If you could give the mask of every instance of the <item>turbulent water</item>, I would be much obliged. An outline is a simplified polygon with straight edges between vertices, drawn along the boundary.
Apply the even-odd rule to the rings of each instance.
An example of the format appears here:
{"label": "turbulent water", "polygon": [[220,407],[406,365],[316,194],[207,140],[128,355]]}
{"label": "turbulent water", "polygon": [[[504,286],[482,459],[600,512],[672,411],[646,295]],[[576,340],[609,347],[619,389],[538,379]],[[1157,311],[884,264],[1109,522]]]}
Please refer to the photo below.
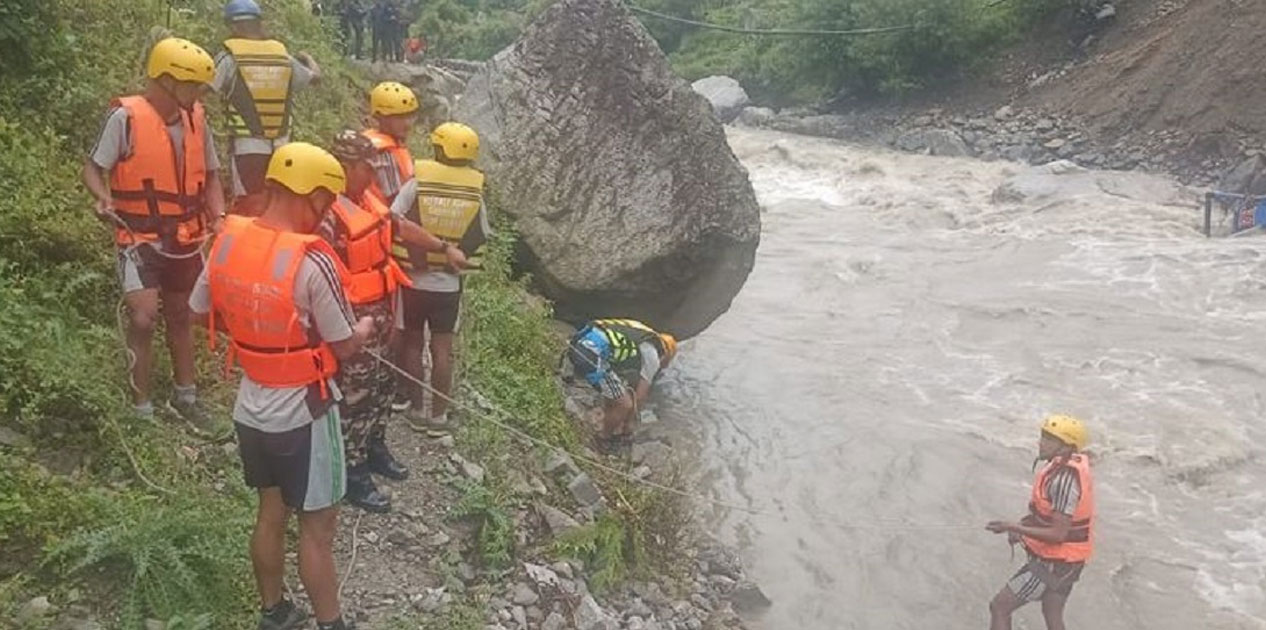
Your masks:
{"label": "turbulent water", "polygon": [[[717,535],[742,547],[750,571],[776,604],[756,623],[769,630],[986,628],[988,601],[1016,568],[1005,540],[982,530],[986,521],[1024,514],[1041,416],[1055,410],[1083,416],[1092,428],[1098,509],[1097,552],[1074,591],[1066,617],[1072,629],[1266,629],[1266,464],[1261,456],[1266,351],[1266,238],[1204,239],[1195,194],[1161,180],[1093,174],[1021,177],[1030,170],[1019,165],[905,155],[780,134],[735,129],[729,141],[748,169],[763,206],[763,237],[755,270],[730,311],[686,348],[658,397],[659,415],[698,434],[706,491],[717,500],[745,505],[756,513],[714,508]],[[1038,606],[1017,613],[1018,628],[1043,628]]]}

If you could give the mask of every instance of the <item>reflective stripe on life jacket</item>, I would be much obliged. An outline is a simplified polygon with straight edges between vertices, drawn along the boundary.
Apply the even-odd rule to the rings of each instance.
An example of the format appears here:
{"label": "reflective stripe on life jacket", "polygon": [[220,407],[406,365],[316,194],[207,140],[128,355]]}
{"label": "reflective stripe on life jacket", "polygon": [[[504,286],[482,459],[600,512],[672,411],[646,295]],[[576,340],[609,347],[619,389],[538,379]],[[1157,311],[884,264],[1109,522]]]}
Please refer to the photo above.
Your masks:
{"label": "reflective stripe on life jacket", "polygon": [[231,364],[234,358],[248,376],[260,385],[279,388],[319,384],[325,394],[325,382],[337,372],[337,360],[327,344],[321,339],[314,326],[305,329],[293,300],[297,272],[308,251],[320,251],[330,256],[343,279],[347,275],[333,250],[318,236],[277,230],[260,224],[258,219],[228,215],[207,262],[207,273],[213,309],[226,328],[232,343],[228,360]]}
{"label": "reflective stripe on life jacket", "polygon": [[654,344],[662,356],[664,352],[662,341],[657,333],[643,322],[627,319],[602,319],[591,322],[592,326],[603,333],[610,343],[611,351],[610,363],[617,369],[627,369],[641,365],[641,354],[637,346],[649,342]]}
{"label": "reflective stripe on life jacket", "polygon": [[113,104],[127,112],[128,143],[132,152],[114,165],[110,177],[111,194],[116,211],[129,229],[116,229],[116,243],[127,246],[135,241],[160,241],[165,245],[189,246],[199,242],[205,234],[204,194],[207,183],[205,158],[206,122],[201,104],[197,104],[191,112],[180,111],[183,130],[183,156],[178,161],[167,123],[143,96],[130,96],[117,99]]}
{"label": "reflective stripe on life jacket", "polygon": [[233,58],[238,72],[228,95],[229,131],[232,136],[274,139],[285,135],[289,129],[292,101],[291,79],[293,71],[292,62],[285,46],[277,40],[256,40],[235,38],[224,41],[224,45]]}
{"label": "reflective stripe on life jacket", "polygon": [[348,294],[351,303],[358,305],[372,303],[392,295],[401,284],[408,284],[408,279],[391,256],[392,240],[390,209],[373,194],[366,192],[360,205],[345,196],[339,196],[332,208],[336,229],[336,242],[333,247],[349,271]]}
{"label": "reflective stripe on life jacket", "polygon": [[[433,160],[418,160],[416,166],[417,200],[408,217],[428,232],[467,254],[472,265],[478,267],[478,261],[473,259],[485,243],[486,236],[478,225],[479,213],[483,205],[483,189],[485,178],[482,172],[470,167],[446,165]],[[401,266],[407,268],[443,267],[448,261],[444,252],[427,252],[397,241],[393,251]]]}
{"label": "reflective stripe on life jacket", "polygon": [[1048,462],[1037,474],[1031,496],[1029,516],[1025,519],[1027,524],[1050,527],[1055,510],[1046,491],[1048,478],[1065,467],[1073,469],[1078,475],[1080,487],[1080,497],[1065,542],[1057,544],[1048,543],[1029,537],[1023,537],[1024,546],[1035,555],[1044,559],[1066,562],[1084,562],[1093,554],[1094,493],[1089,459],[1083,454],[1078,453],[1066,458],[1057,458]]}
{"label": "reflective stripe on life jacket", "polygon": [[[369,138],[377,151],[389,154],[395,165],[400,186],[414,177],[414,162],[408,149],[390,135],[376,129],[366,129],[361,133]],[[390,198],[382,190],[381,182],[375,182],[374,191],[379,197],[389,202],[393,200],[395,190]]]}

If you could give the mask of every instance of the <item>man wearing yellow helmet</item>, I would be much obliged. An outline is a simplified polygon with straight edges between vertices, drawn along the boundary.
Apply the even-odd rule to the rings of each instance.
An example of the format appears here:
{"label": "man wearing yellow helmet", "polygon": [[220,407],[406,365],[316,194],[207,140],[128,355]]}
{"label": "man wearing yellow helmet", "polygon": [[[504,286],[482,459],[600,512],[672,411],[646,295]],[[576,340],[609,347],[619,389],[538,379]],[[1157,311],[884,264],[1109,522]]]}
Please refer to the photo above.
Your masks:
{"label": "man wearing yellow helmet", "polygon": [[401,83],[389,81],[380,83],[371,90],[369,99],[372,127],[362,132],[372,141],[377,152],[373,162],[376,174],[375,193],[389,203],[394,200],[402,185],[414,177],[414,162],[406,144],[418,114],[419,102],[413,91]]}
{"label": "man wearing yellow helmet", "polygon": [[[627,444],[631,439],[634,418],[649,397],[651,387],[658,374],[671,363],[677,352],[677,341],[671,334],[657,332],[641,322],[627,319],[601,319],[588,322],[570,339],[567,355],[577,375],[583,376],[604,397],[604,414],[599,446],[609,452]],[[631,389],[627,382],[635,382]]]}
{"label": "man wearing yellow helmet", "polygon": [[[400,265],[410,274],[411,286],[401,289],[398,326],[402,331],[399,355],[404,369],[421,379],[423,371],[422,353],[428,333],[431,362],[430,385],[445,396],[451,392],[453,343],[459,322],[462,289],[461,266],[454,265],[453,253],[458,253],[462,265],[477,255],[491,232],[483,199],[484,175],[472,165],[478,155],[479,139],[474,130],[460,123],[448,122],[438,126],[430,135],[435,159],[416,161],[415,177],[404,183],[391,206],[393,214],[419,224],[427,231],[444,241],[440,252],[430,252],[397,239],[392,251]],[[409,394],[409,419],[413,425],[441,429],[447,426],[447,402],[443,396],[432,396],[429,414],[423,410],[423,390],[409,381],[405,388]]]}
{"label": "man wearing yellow helmet", "polygon": [[1031,494],[1028,514],[1018,523],[994,521],[987,525],[988,532],[1007,533],[1011,544],[1022,543],[1027,553],[1027,562],[990,602],[991,630],[1010,630],[1012,613],[1026,603],[1040,601],[1047,628],[1053,630],[1064,630],[1063,612],[1069,595],[1093,549],[1094,493],[1089,457],[1082,452],[1088,443],[1088,433],[1081,420],[1065,415],[1051,415],[1043,422],[1038,458],[1046,462],[1036,477]]}
{"label": "man wearing yellow helmet", "polygon": [[150,374],[153,362],[152,337],[161,310],[172,360],[175,391],[167,406],[200,433],[214,436],[228,429],[205,414],[197,400],[193,340],[187,298],[204,264],[198,249],[224,212],[224,197],[218,177],[219,165],[212,137],[199,98],[213,75],[212,58],[198,46],[184,39],[168,38],[156,43],[148,56],[146,72],[148,79],[144,94],[114,99],[99,137],[82,170],[82,181],[95,198],[95,213],[115,228],[119,278],[128,312],[126,343],[134,360],[130,369],[136,415],[151,418],[155,412],[150,397]]}
{"label": "man wearing yellow helmet", "polygon": [[304,143],[292,143],[279,148],[272,157],[266,175],[267,204],[260,218],[229,216],[211,251],[208,264],[189,301],[193,311],[207,317],[213,340],[216,326],[222,327],[230,339],[229,360],[238,362],[243,373],[233,414],[246,484],[259,492],[258,512],[250,550],[263,611],[259,629],[278,630],[298,627],[304,616],[283,594],[286,525],[291,511],[299,513],[299,576],[312,603],[319,630],[343,630],[333,552],[338,505],[346,484],[337,389],[333,381],[340,362],[354,356],[373,333],[373,318],[356,319],[343,289],[345,272],[334,250],[315,234],[335,198],[345,190],[345,173],[337,160],[323,149]]}
{"label": "man wearing yellow helmet", "polygon": [[231,37],[224,42],[225,50],[216,57],[215,76],[210,87],[223,98],[227,106],[235,213],[256,216],[262,208],[265,171],[274,149],[289,143],[294,94],[321,79],[321,68],[309,53],[300,52],[292,56],[283,43],[266,35],[263,28],[262,10],[255,0],[229,0],[224,7],[224,18]]}

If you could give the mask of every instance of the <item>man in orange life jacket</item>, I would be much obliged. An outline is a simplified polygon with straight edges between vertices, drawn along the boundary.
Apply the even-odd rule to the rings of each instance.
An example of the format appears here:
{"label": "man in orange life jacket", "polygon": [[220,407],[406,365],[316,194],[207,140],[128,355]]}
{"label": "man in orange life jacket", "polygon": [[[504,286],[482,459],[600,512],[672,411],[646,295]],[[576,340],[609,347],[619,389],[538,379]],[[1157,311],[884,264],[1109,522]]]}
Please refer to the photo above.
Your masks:
{"label": "man in orange life jacket", "polygon": [[167,38],[155,44],[147,59],[147,87],[142,95],[115,99],[95,146],[82,169],[83,182],[96,199],[95,212],[116,228],[118,273],[128,311],[127,344],[133,359],[130,376],[136,413],[141,417],[152,418],[155,410],[150,399],[150,376],[153,360],[152,339],[161,304],[174,373],[175,392],[168,406],[200,433],[214,435],[228,430],[203,412],[197,400],[192,327],[187,305],[188,295],[203,266],[199,247],[224,213],[224,197],[218,178],[219,163],[199,97],[214,74],[211,57],[201,48],[183,39]]}
{"label": "man in orange life jacket", "polygon": [[414,161],[406,145],[407,140],[418,115],[419,102],[415,94],[408,87],[396,82],[382,82],[370,91],[370,105],[373,127],[363,132],[372,142],[377,153],[372,161],[376,175],[373,190],[381,198],[389,204],[394,201],[403,184],[414,177]]}
{"label": "man in orange life jacket", "polygon": [[269,38],[263,30],[261,9],[255,0],[229,0],[224,7],[224,18],[231,34],[224,44],[225,50],[216,57],[216,72],[211,88],[223,97],[227,107],[235,213],[257,216],[262,209],[265,171],[275,148],[287,144],[292,118],[294,93],[320,81],[321,69],[313,57],[304,51],[292,56],[282,42]]}
{"label": "man in orange life jacket", "polygon": [[1089,457],[1082,452],[1088,443],[1088,433],[1081,420],[1063,415],[1051,415],[1043,423],[1038,458],[1046,462],[1036,476],[1027,515],[1018,523],[995,521],[989,523],[986,528],[993,533],[1007,533],[1011,543],[1023,543],[1028,556],[1027,562],[990,603],[991,630],[1010,630],[1012,613],[1026,603],[1040,601],[1048,630],[1064,630],[1063,611],[1070,593],[1093,549],[1094,492]]}
{"label": "man in orange life jacket", "polygon": [[286,525],[291,510],[299,513],[298,570],[321,630],[343,630],[332,544],[337,526],[337,504],[343,496],[345,479],[337,387],[333,379],[340,361],[353,357],[373,334],[373,318],[356,318],[343,290],[346,272],[333,249],[314,233],[337,196],[345,190],[345,175],[338,161],[323,149],[304,143],[291,143],[275,151],[266,174],[267,203],[260,218],[229,216],[210,253],[207,266],[189,300],[193,311],[206,317],[212,337],[219,326],[230,336],[229,361],[236,359],[243,373],[233,413],[246,484],[258,490],[259,506],[250,551],[263,611],[259,629],[280,630],[298,627],[305,617],[283,594]]}
{"label": "man in orange life jacket", "polygon": [[[394,322],[394,303],[397,287],[410,281],[392,257],[392,240],[395,235],[428,251],[443,251],[445,243],[410,221],[392,215],[387,205],[370,190],[375,174],[370,161],[377,153],[370,140],[359,132],[348,129],[335,136],[331,151],[342,165],[347,177],[347,191],[335,203],[319,231],[339,255],[349,272],[348,295],[357,316],[372,317],[375,323],[375,333],[366,344],[365,351],[342,363],[338,382],[344,396],[342,411],[347,467],[347,501],[370,512],[387,512],[391,501],[376,488],[371,472],[395,480],[407,479],[408,469],[393,457],[385,442],[385,427],[396,382],[395,374],[371,355],[388,356],[388,341]],[[450,265],[465,266],[465,257],[458,248],[449,249]]]}

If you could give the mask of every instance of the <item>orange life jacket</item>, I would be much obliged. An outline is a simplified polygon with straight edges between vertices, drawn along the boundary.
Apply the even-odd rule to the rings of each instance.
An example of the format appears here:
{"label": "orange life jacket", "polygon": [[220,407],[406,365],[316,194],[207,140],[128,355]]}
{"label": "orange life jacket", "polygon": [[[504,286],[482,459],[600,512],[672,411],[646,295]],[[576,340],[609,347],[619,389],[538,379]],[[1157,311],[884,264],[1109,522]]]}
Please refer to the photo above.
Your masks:
{"label": "orange life jacket", "polygon": [[[414,177],[414,161],[407,147],[401,144],[393,136],[376,129],[366,129],[361,133],[370,139],[376,151],[389,153],[396,167],[401,185]],[[376,181],[370,188],[377,196],[390,202],[390,198],[382,192]]]}
{"label": "orange life jacket", "polygon": [[128,137],[132,152],[115,165],[111,173],[110,186],[115,208],[128,229],[116,229],[116,243],[125,246],[136,241],[160,241],[167,245],[189,246],[200,242],[206,231],[204,205],[207,177],[205,160],[206,122],[202,105],[196,104],[192,112],[180,112],[183,131],[183,159],[178,161],[166,122],[143,96],[130,96],[116,99],[113,104],[124,109],[128,117]]}
{"label": "orange life jacket", "polygon": [[366,191],[360,205],[341,194],[331,208],[335,219],[337,242],[333,246],[350,273],[347,287],[349,300],[356,305],[369,304],[393,295],[401,284],[408,284],[408,279],[391,255],[392,237],[390,209],[372,192]]}
{"label": "orange life jacket", "polygon": [[1093,545],[1094,495],[1089,458],[1083,454],[1078,453],[1066,458],[1057,458],[1048,462],[1038,473],[1034,483],[1029,507],[1030,513],[1026,520],[1030,524],[1050,527],[1055,509],[1046,493],[1047,479],[1066,466],[1076,470],[1080,483],[1080,499],[1072,518],[1071,527],[1064,542],[1057,544],[1048,543],[1029,537],[1023,537],[1024,544],[1029,551],[1040,558],[1065,562],[1084,562],[1092,556]]}
{"label": "orange life jacket", "polygon": [[[295,275],[309,250],[324,252],[334,261],[341,277],[346,279],[346,273],[333,250],[318,236],[278,230],[259,223],[258,219],[231,215],[226,218],[209,256],[207,273],[213,310],[223,323],[231,340],[228,363],[237,362],[252,380],[267,387],[299,387],[319,383],[324,398],[326,381],[336,374],[338,366],[336,357],[312,325],[306,328],[301,324],[294,300]],[[214,317],[210,332],[214,344]]]}

